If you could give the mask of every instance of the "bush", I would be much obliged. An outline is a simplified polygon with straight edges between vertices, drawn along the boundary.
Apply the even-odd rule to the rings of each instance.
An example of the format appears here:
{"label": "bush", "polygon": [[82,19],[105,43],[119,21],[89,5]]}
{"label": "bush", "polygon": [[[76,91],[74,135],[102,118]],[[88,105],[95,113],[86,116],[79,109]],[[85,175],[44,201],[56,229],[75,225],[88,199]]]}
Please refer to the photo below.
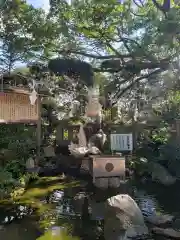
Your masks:
{"label": "bush", "polygon": [[25,168],[26,162],[32,150],[36,148],[36,135],[35,137],[36,132],[34,126],[29,126],[22,124],[14,124],[10,125],[0,125],[0,192],[1,198],[4,194],[6,195],[10,193],[13,189],[19,185],[22,185],[22,179],[24,178],[26,183],[29,176],[28,174],[26,178]]}
{"label": "bush", "polygon": [[[157,161],[168,168],[169,171],[177,176],[180,176],[180,146],[176,139],[172,136],[171,129],[172,124],[175,120],[176,119],[180,118],[180,91],[170,91],[168,95],[167,100],[155,109],[155,113],[162,119],[159,124],[154,130],[150,132],[149,140],[144,144],[144,142],[142,142],[142,151],[144,155],[143,156],[148,158],[149,161]],[[142,152],[140,155],[142,156]]]}

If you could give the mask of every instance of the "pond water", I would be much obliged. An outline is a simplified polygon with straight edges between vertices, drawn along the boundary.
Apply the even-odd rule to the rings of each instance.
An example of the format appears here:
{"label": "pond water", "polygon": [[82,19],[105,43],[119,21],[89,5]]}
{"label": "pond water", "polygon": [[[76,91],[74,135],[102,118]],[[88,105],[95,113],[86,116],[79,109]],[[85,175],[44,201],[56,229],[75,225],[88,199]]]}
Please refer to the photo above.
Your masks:
{"label": "pond water", "polygon": [[103,239],[103,203],[108,197],[121,193],[128,193],[137,201],[142,210],[150,213],[153,208],[160,212],[167,213],[177,216],[174,224],[174,228],[180,228],[180,193],[177,186],[166,188],[156,184],[149,184],[131,183],[117,190],[105,191],[98,190],[94,191],[92,187],[87,185],[87,182],[77,181],[75,179],[69,178],[62,179],[61,177],[44,177],[32,184],[21,197],[16,197],[14,200],[1,202],[0,209],[0,235],[2,239],[13,240],[50,240],[61,239],[66,240],[87,239]]}

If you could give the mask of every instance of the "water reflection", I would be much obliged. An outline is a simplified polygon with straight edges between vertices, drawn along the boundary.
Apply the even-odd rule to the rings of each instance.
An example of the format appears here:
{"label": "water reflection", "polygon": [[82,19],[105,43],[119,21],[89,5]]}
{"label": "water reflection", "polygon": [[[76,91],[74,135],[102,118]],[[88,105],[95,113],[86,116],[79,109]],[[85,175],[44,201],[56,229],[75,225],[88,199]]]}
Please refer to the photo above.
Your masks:
{"label": "water reflection", "polygon": [[136,200],[141,206],[141,202],[148,202],[149,205],[151,205],[152,209],[156,208],[156,211],[167,214],[171,214],[180,217],[180,206],[179,201],[180,203],[180,198],[179,183],[169,187],[165,187],[159,184],[152,183],[148,183],[144,184],[135,182],[137,184],[133,186],[133,190],[132,197],[136,199]]}
{"label": "water reflection", "polygon": [[1,207],[0,210],[0,224],[8,224],[12,222],[13,220],[17,220],[21,219],[25,216],[27,215],[31,215],[33,213],[33,209],[27,206],[19,205],[10,206],[12,205],[8,206],[5,207],[7,208]]}
{"label": "water reflection", "polygon": [[[86,188],[73,183],[56,183],[54,179],[52,187],[51,181],[47,181],[49,186],[42,186],[37,184],[29,189],[27,191],[19,200],[19,204],[10,204],[2,205],[0,209],[0,235],[4,239],[9,240],[13,238],[15,240],[37,240],[53,240],[52,234],[54,238],[57,235],[66,234],[63,240],[72,239],[77,236],[81,239],[98,239],[103,238],[103,236],[104,201],[111,195],[116,195],[117,191],[114,193],[109,191],[103,193],[99,191],[95,193],[89,192]],[[129,191],[140,207],[144,215],[150,215],[157,211],[172,214],[174,210],[178,211],[180,217],[179,200],[179,193],[176,191],[169,195],[168,191],[172,192],[172,189],[160,190],[155,187],[144,185],[132,184]],[[173,201],[173,205],[172,202],[172,194],[174,194]],[[167,200],[168,198],[169,205],[167,205]]]}
{"label": "water reflection", "polygon": [[52,228],[46,232],[36,240],[57,240],[61,239],[66,240],[79,240],[79,238],[78,237],[74,237],[67,234],[65,228],[61,227],[57,227],[57,226]]}
{"label": "water reflection", "polygon": [[1,205],[0,214],[0,225],[1,223],[0,235],[5,239],[10,240],[16,236],[15,240],[27,239],[28,240],[34,240],[41,236],[46,238],[42,239],[48,239],[47,234],[53,226],[63,227],[66,231],[68,236],[74,235],[76,231],[75,230],[76,225],[80,226],[80,214],[78,215],[75,213],[73,203],[73,195],[79,191],[80,185],[77,181],[60,182],[60,179],[47,179],[43,182],[43,186],[37,183],[27,190],[23,196],[16,200],[20,204],[7,204]]}
{"label": "water reflection", "polygon": [[150,195],[147,194],[144,190],[140,190],[134,189],[134,198],[139,206],[144,216],[149,216],[155,214],[157,207],[158,204],[154,196]]}

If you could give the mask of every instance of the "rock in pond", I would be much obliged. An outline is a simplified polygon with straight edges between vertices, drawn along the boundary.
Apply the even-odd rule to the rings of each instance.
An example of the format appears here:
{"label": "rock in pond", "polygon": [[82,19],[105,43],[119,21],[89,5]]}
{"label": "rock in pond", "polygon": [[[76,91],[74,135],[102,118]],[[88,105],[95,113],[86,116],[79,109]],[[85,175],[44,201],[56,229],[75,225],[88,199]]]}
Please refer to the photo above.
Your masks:
{"label": "rock in pond", "polygon": [[85,192],[80,192],[76,194],[73,200],[73,202],[74,208],[76,213],[82,213],[82,210],[85,199],[87,197]]}
{"label": "rock in pond", "polygon": [[176,181],[176,177],[171,176],[169,172],[161,165],[157,163],[152,163],[150,167],[151,174],[152,178],[153,181],[157,181],[166,186],[173,185]]}
{"label": "rock in pond", "polygon": [[174,220],[174,216],[168,214],[160,215],[152,214],[154,215],[146,216],[144,217],[146,221],[152,224],[156,225],[160,225],[170,223]]}
{"label": "rock in pond", "polygon": [[148,234],[148,230],[145,224],[143,215],[142,214],[138,206],[134,200],[128,195],[124,194],[119,194],[121,195],[114,196],[108,199],[107,200],[105,204],[105,211],[104,228],[104,232],[105,240],[117,240],[123,238],[128,238],[145,235]]}
{"label": "rock in pond", "polygon": [[170,238],[180,239],[180,231],[175,230],[171,228],[167,228],[165,229],[157,227],[156,227],[152,229],[152,232],[158,235],[160,235]]}

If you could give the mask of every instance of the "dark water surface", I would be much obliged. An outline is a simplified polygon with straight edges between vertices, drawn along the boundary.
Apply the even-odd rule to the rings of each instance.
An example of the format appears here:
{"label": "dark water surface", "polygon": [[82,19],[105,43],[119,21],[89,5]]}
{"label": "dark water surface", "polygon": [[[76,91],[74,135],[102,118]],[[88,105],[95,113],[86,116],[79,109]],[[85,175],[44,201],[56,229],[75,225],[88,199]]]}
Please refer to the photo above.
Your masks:
{"label": "dark water surface", "polygon": [[25,192],[23,196],[16,198],[12,201],[2,202],[0,206],[0,235],[1,239],[12,240],[52,240],[61,239],[65,240],[76,239],[103,239],[103,210],[104,206],[103,202],[110,196],[120,193],[128,193],[137,201],[141,209],[149,214],[154,211],[175,215],[177,219],[174,224],[174,228],[180,229],[180,193],[178,185],[171,187],[164,187],[160,185],[150,183],[142,184],[133,182],[126,185],[115,191],[115,190],[108,191],[94,190],[91,186],[87,186],[87,182],[80,182],[73,179],[63,179],[56,177],[51,177],[49,178],[43,178],[35,183]]}

